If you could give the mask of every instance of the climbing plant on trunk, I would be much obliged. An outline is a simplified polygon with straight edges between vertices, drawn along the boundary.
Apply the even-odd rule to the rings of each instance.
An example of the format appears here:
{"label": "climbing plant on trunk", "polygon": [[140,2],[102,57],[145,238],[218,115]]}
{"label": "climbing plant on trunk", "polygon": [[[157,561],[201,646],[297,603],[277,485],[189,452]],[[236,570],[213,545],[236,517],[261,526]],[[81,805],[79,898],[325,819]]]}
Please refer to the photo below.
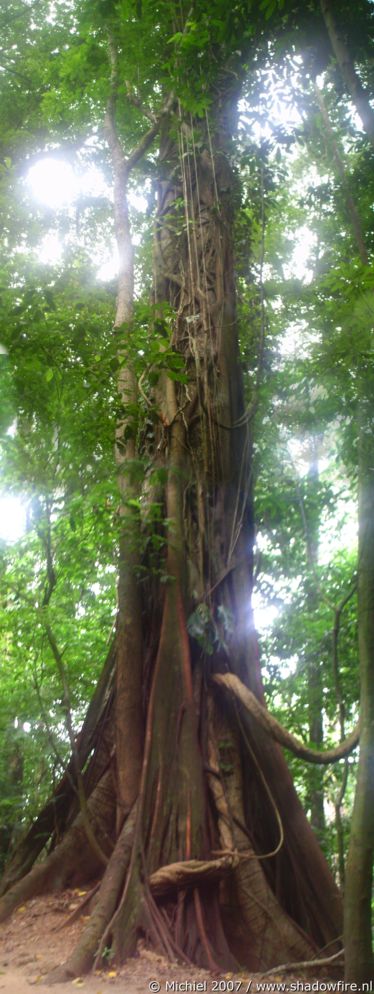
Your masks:
{"label": "climbing plant on trunk", "polygon": [[[84,52],[95,86],[100,68],[105,95],[104,132],[113,178],[114,227],[119,253],[119,280],[114,328],[118,373],[116,444],[121,523],[116,637],[81,733],[74,758],[54,794],[10,861],[4,879],[0,913],[4,916],[28,896],[102,873],[94,846],[86,852],[84,866],[75,854],[86,842],[77,796],[76,761],[80,761],[89,823],[109,861],[79,946],[53,979],[80,974],[109,951],[119,961],[134,951],[140,935],[168,955],[216,969],[243,964],[259,970],[290,960],[310,959],[328,944],[332,952],[342,931],[340,897],[298,800],[283,755],[266,728],[227,694],[227,675],[264,701],[251,606],[253,533],[251,429],[256,398],[245,395],[236,302],[234,224],[240,201],[240,177],[233,166],[237,105],[249,58],[262,41],[262,23],[244,2],[227,11],[219,0],[207,17],[203,2],[186,15],[171,4],[106,4],[94,26],[100,43]],[[139,341],[128,194],[135,168],[151,171],[157,192],[154,232],[152,292],[141,317],[150,341]],[[149,45],[151,53],[137,90],[137,65],[129,53],[129,36],[135,45]],[[126,129],[126,115],[137,113],[138,141]],[[43,862],[35,861],[46,844],[53,850]],[[152,106],[146,107],[142,84]]]}

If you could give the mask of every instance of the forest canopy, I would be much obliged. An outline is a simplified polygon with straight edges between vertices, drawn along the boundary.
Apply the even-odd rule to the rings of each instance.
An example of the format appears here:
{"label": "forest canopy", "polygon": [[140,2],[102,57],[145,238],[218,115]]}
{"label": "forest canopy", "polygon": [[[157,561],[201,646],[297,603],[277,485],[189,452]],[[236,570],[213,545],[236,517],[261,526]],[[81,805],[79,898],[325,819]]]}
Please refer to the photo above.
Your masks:
{"label": "forest canopy", "polygon": [[322,2],[192,0],[11,0],[0,16],[1,392],[0,421],[1,603],[0,811],[1,919],[34,894],[103,877],[82,941],[53,979],[76,977],[108,956],[119,963],[135,952],[140,937],[168,956],[216,970],[271,967],[345,952],[345,977],[361,984],[372,980],[371,891],[374,836],[374,692],[373,269],[374,227],[372,2]]}

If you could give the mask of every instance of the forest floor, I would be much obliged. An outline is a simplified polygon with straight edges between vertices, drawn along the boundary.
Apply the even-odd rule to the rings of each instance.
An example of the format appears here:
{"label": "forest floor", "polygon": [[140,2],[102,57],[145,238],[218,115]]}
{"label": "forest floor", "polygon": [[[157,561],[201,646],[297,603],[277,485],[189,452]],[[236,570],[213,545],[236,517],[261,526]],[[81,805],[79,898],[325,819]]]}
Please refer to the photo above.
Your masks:
{"label": "forest floor", "polygon": [[[64,924],[83,899],[83,891],[71,890],[63,893],[36,898],[18,909],[0,930],[0,994],[31,994],[32,985],[41,985],[41,993],[48,990],[53,994],[66,994],[71,989],[82,988],[86,994],[110,994],[111,988],[115,994],[149,994],[153,991],[163,994],[174,989],[171,985],[175,981],[174,991],[180,992],[186,989],[185,982],[192,983],[192,991],[198,983],[198,990],[212,994],[233,990],[239,994],[255,994],[259,990],[288,990],[291,982],[302,979],[289,973],[285,977],[276,972],[264,979],[259,973],[253,976],[225,974],[218,978],[201,969],[170,963],[160,956],[146,949],[120,969],[108,966],[104,969],[65,984],[49,985],[46,980],[47,973],[66,959],[76,943],[86,920],[83,916],[68,924]],[[306,991],[313,979],[308,975]],[[264,987],[259,987],[263,979]]]}

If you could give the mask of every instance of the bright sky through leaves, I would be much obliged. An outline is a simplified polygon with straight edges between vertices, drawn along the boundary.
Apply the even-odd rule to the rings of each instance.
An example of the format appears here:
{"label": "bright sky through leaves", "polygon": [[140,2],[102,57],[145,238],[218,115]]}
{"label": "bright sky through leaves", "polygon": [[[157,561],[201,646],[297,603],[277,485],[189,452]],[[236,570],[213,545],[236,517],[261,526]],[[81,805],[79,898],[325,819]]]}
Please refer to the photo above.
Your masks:
{"label": "bright sky through leaves", "polygon": [[7,495],[0,497],[0,539],[10,542],[16,541],[24,535],[26,524],[26,508],[21,497]]}
{"label": "bright sky through leaves", "polygon": [[36,200],[53,209],[71,204],[77,196],[79,191],[79,183],[72,166],[65,160],[48,157],[41,159],[30,168],[27,177],[27,182],[33,195]]}

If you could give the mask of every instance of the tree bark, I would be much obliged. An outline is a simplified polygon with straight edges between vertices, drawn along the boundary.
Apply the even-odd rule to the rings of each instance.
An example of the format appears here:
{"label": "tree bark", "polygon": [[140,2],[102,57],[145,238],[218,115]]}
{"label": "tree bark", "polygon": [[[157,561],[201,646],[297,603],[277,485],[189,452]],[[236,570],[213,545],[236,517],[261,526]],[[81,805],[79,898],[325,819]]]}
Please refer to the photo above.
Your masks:
{"label": "tree bark", "polygon": [[360,983],[371,981],[374,974],[374,961],[371,930],[371,912],[374,844],[374,521],[373,517],[374,493],[372,431],[373,405],[368,390],[367,376],[364,376],[359,403],[359,518],[358,619],[360,670],[360,755],[346,871],[344,928],[346,981]]}
{"label": "tree bark", "polygon": [[374,111],[370,103],[369,94],[362,84],[350,55],[348,47],[337,25],[332,7],[331,0],[320,0],[322,13],[333,50],[346,88],[351,97],[362,123],[363,127],[371,142],[374,143]]}
{"label": "tree bark", "polygon": [[[246,727],[238,710],[228,706],[218,691],[210,701],[209,674],[231,670],[262,701],[263,694],[251,607],[253,526],[251,448],[240,361],[235,293],[233,231],[237,183],[230,164],[231,134],[235,126],[236,82],[230,74],[221,77],[211,120],[194,119],[179,106],[161,116],[160,129],[158,207],[155,240],[155,334],[161,330],[159,382],[149,398],[153,439],[147,441],[147,458],[164,471],[162,505],[164,549],[159,560],[163,578],[149,574],[145,597],[136,564],[147,566],[136,539],[134,561],[129,527],[122,535],[115,716],[117,836],[125,824],[108,865],[96,908],[94,930],[77,954],[74,969],[91,961],[93,933],[100,957],[109,946],[117,962],[134,952],[140,934],[169,957],[215,969],[229,969],[238,963],[267,968],[288,958],[309,959],[318,948],[336,941],[341,932],[339,895],[298,800],[281,752],[261,727]],[[114,61],[107,126],[116,176],[116,230],[122,246],[118,304],[117,323],[121,335],[132,325],[130,256],[126,188],[130,158],[124,162],[115,131],[116,65]],[[123,506],[128,504],[128,471],[135,454],[142,456],[141,435],[126,432],[138,387],[130,362],[121,368],[120,389],[124,415],[117,442]],[[186,376],[178,378],[169,363],[170,353],[181,358]],[[233,861],[222,883],[223,863],[211,864],[222,856]],[[172,887],[155,888],[161,868]],[[134,833],[127,823],[137,793]],[[132,522],[140,534],[141,514]],[[208,763],[215,756],[213,773]]]}
{"label": "tree bark", "polygon": [[[318,604],[318,591],[316,583],[316,572],[318,568],[319,538],[319,518],[316,509],[318,498],[319,472],[319,441],[317,435],[312,435],[309,444],[309,463],[307,479],[307,491],[310,507],[310,511],[306,521],[308,533],[306,537],[307,545],[307,559],[311,575],[308,579],[308,585],[306,595],[307,609],[311,617],[315,614]],[[307,664],[308,710],[309,735],[310,743],[320,751],[323,747],[323,690],[320,651],[319,644],[308,653]],[[310,819],[312,827],[321,842],[325,828],[324,795],[323,771],[314,769],[309,771],[307,796],[310,809]]]}
{"label": "tree bark", "polygon": [[[347,982],[363,983],[372,979],[374,963],[371,930],[372,914],[371,910],[374,842],[374,586],[374,540],[373,507],[374,495],[372,429],[373,408],[371,379],[367,371],[358,365],[357,376],[358,510],[359,526],[358,549],[358,630],[360,677],[360,749],[357,780],[345,879],[344,906],[345,976]],[[365,268],[370,264],[359,215],[348,184],[345,169],[322,96],[316,87],[317,98],[329,134],[337,170],[347,193],[347,210],[361,263]],[[372,346],[368,337],[368,349]]]}
{"label": "tree bark", "polygon": [[117,787],[117,824],[120,828],[136,799],[141,771],[143,743],[142,689],[142,657],[143,653],[142,608],[137,573],[140,561],[139,516],[135,505],[140,492],[132,469],[136,455],[136,427],[134,413],[138,398],[137,380],[130,359],[125,350],[126,339],[131,333],[133,314],[134,266],[127,193],[129,165],[125,157],[117,134],[116,115],[118,85],[117,54],[113,39],[110,35],[108,44],[111,70],[110,93],[105,120],[105,130],[112,161],[114,201],[114,226],[119,258],[118,289],[114,329],[119,336],[118,359],[120,367],[118,389],[121,411],[116,428],[115,456],[118,469],[118,481],[121,500],[120,511],[123,522],[120,543],[118,594],[116,682],[115,697],[115,724]]}
{"label": "tree bark", "polygon": [[366,267],[369,263],[368,256],[361,219],[353,196],[349,179],[331,123],[322,92],[316,83],[314,89],[317,101],[330,146],[333,160],[337,174],[341,182],[343,191],[345,195],[345,202],[347,218],[350,224],[361,262]]}

